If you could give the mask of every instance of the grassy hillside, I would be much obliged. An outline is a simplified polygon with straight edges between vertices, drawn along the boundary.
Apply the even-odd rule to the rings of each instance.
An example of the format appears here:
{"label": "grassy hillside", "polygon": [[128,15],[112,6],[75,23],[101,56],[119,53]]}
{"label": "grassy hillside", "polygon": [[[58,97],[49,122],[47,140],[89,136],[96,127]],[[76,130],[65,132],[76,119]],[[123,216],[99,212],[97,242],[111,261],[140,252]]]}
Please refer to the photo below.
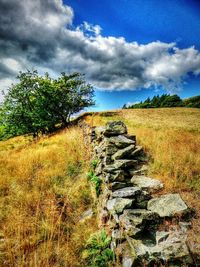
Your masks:
{"label": "grassy hillside", "polygon": [[[97,224],[94,216],[83,223],[79,223],[80,216],[87,209],[94,206],[94,199],[89,185],[86,178],[90,160],[90,153],[88,145],[84,143],[82,130],[76,126],[51,136],[42,138],[36,142],[27,137],[18,137],[0,142],[0,266],[35,266],[39,267],[54,266],[65,266],[69,267],[80,266],[86,266],[81,257],[81,252],[88,237],[97,230]],[[92,125],[102,125],[111,120],[122,120],[127,124],[129,133],[136,134],[138,141],[150,155],[151,159],[149,167],[149,174],[164,181],[166,192],[180,192],[182,196],[190,206],[195,208],[200,217],[199,191],[200,187],[199,177],[200,169],[200,118],[200,110],[185,108],[171,108],[167,109],[124,110],[113,112],[104,112],[85,115],[85,120]],[[191,246],[197,246],[200,233],[200,223],[197,216],[193,221],[193,229],[190,233],[189,240]]]}
{"label": "grassy hillside", "polygon": [[0,266],[66,266],[77,266],[81,264],[81,259],[80,255],[85,241],[96,228],[96,223],[94,218],[87,220],[84,224],[78,223],[81,213],[93,205],[90,187],[87,181],[86,174],[88,168],[90,153],[87,146],[84,144],[82,132],[79,128],[74,127],[53,136],[40,139],[38,142],[32,142],[30,138],[18,137],[0,143],[0,256]]}
{"label": "grassy hillside", "polygon": [[165,186],[164,192],[179,192],[189,206],[195,209],[197,214],[192,223],[194,228],[190,231],[188,241],[193,250],[200,254],[200,244],[199,240],[200,234],[200,222],[198,218],[200,217],[200,202],[199,204],[200,189],[200,109],[184,108],[163,108],[161,109],[147,109],[121,110],[114,112],[102,112],[86,116],[85,120],[92,125],[102,125],[111,120],[121,120],[125,122],[128,127],[129,133],[136,135],[138,143],[144,146],[146,152],[150,155],[151,159],[149,166],[149,175],[156,177],[164,182]]}
{"label": "grassy hillside", "polygon": [[87,116],[86,121],[92,125],[101,125],[111,120],[121,120],[125,122],[128,127],[129,132],[136,135],[139,143],[143,145],[152,158],[150,166],[150,172],[155,175],[164,180],[170,188],[175,187],[187,188],[200,189],[200,182],[199,178],[200,168],[200,157],[199,153],[200,149],[200,110],[196,109],[180,108],[163,108],[161,109],[147,109],[123,110],[110,113],[108,112],[97,113],[92,116]]}

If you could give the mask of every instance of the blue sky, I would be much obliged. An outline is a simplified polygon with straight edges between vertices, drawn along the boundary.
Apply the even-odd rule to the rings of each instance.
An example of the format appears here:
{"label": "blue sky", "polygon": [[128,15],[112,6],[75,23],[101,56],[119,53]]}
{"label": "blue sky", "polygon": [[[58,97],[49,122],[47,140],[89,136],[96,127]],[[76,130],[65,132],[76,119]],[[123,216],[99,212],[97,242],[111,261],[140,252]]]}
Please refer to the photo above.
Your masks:
{"label": "blue sky", "polygon": [[99,1],[89,0],[84,1],[82,0],[67,0],[66,3],[73,7],[75,15],[74,24],[78,25],[85,21],[93,24],[97,24],[102,27],[104,36],[113,36],[117,37],[121,36],[125,37],[127,41],[136,41],[140,43],[147,43],[158,40],[165,42],[178,42],[180,47],[186,47],[194,45],[200,50],[200,1],[186,0],[167,0],[163,1],[159,0],[103,0]]}
{"label": "blue sky", "polygon": [[[11,84],[17,82],[16,77],[19,72],[29,69],[37,69],[42,76],[46,71],[53,77],[58,77],[62,71],[67,73],[76,72],[84,73],[87,82],[91,83],[95,89],[96,106],[91,110],[117,109],[128,103],[134,103],[155,95],[165,93],[177,93],[183,98],[200,95],[200,1],[188,0],[98,0],[53,0],[49,1],[39,0],[26,0],[26,6],[22,0],[0,0],[0,88],[6,91]],[[0,101],[4,98],[0,92]]]}
{"label": "blue sky", "polygon": [[[163,1],[157,0],[104,0],[99,1],[89,0],[85,1],[79,0],[70,0],[65,2],[74,8],[75,14],[74,23],[78,25],[85,21],[94,24],[99,24],[102,28],[102,34],[105,36],[125,37],[128,42],[136,41],[143,44],[159,40],[163,42],[176,42],[179,48],[186,48],[194,45],[199,51],[200,47],[200,1],[186,0],[167,0]],[[125,90],[121,91],[110,91],[96,90],[96,106],[92,109],[99,110],[120,108],[125,103],[132,103],[140,101],[158,94],[166,93],[165,88],[156,89],[154,88],[145,89],[141,87],[138,91]],[[200,78],[189,75],[184,81],[179,90],[174,92],[179,94],[183,99],[192,96],[200,94]]]}

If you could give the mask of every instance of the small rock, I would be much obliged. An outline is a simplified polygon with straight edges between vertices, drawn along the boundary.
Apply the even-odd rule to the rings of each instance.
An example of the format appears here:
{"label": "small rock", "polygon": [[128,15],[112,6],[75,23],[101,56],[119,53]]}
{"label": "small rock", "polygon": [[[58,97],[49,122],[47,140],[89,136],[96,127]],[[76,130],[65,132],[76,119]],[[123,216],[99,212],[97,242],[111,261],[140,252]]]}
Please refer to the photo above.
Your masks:
{"label": "small rock", "polygon": [[124,136],[127,137],[127,138],[133,140],[136,144],[136,135],[125,134]]}
{"label": "small rock", "polygon": [[[113,170],[112,168],[106,167],[106,171],[109,173],[106,175],[106,180],[109,182],[122,182],[126,181],[126,177],[127,179],[125,172],[122,170]],[[105,172],[105,169],[104,170]]]}
{"label": "small rock", "polygon": [[134,205],[136,208],[145,209],[147,208],[148,200],[149,200],[151,199],[151,195],[149,193],[145,191],[141,191],[141,193],[136,196],[136,199]]}
{"label": "small rock", "polygon": [[146,165],[141,165],[143,166],[138,169],[129,169],[129,172],[131,176],[138,175],[143,175],[147,174],[148,170],[148,166]]}
{"label": "small rock", "polygon": [[97,140],[101,140],[102,138],[102,136],[105,130],[105,127],[101,126],[100,127],[96,127],[94,130],[93,136],[95,134]]}
{"label": "small rock", "polygon": [[137,186],[141,188],[142,189],[147,190],[147,191],[152,193],[157,191],[163,188],[163,184],[158,180],[145,176],[141,175],[142,176],[133,176],[131,180],[132,183]]}
{"label": "small rock", "polygon": [[132,157],[136,157],[142,154],[143,154],[143,147],[141,146],[137,146],[134,148],[137,148],[133,151],[132,151],[130,156]]}
{"label": "small rock", "polygon": [[117,147],[111,144],[110,144],[106,146],[106,153],[107,155],[111,155],[115,154],[118,150]]}
{"label": "small rock", "polygon": [[157,231],[156,234],[156,244],[160,244],[158,243],[165,241],[169,236],[169,232],[163,231]]}
{"label": "small rock", "polygon": [[179,222],[180,229],[184,232],[188,232],[186,231],[192,228],[192,223],[190,222]]}
{"label": "small rock", "polygon": [[122,267],[133,267],[134,260],[132,256],[124,256],[122,259]]}
{"label": "small rock", "polygon": [[83,223],[83,221],[84,223],[86,219],[90,219],[92,217],[93,213],[92,209],[88,209],[87,211],[83,212],[80,218],[79,222]]}
{"label": "small rock", "polygon": [[95,169],[95,173],[97,176],[101,174],[102,174],[103,168],[103,167],[102,163],[99,163]]}
{"label": "small rock", "polygon": [[121,121],[116,121],[112,122],[109,122],[106,124],[106,128],[104,132],[104,135],[107,136],[113,136],[117,135],[126,134],[127,132],[127,128],[125,124]]}
{"label": "small rock", "polygon": [[105,156],[102,162],[103,162],[104,165],[109,165],[113,163],[112,158],[111,160],[111,156]]}
{"label": "small rock", "polygon": [[108,200],[107,203],[107,208],[110,212],[111,214],[118,213],[122,213],[125,208],[130,208],[132,205],[133,204],[133,200],[132,199],[122,198],[116,198],[114,199]]}
{"label": "small rock", "polygon": [[112,239],[116,240],[117,241],[121,241],[125,239],[125,237],[122,231],[118,229],[114,229],[112,232]]}
{"label": "small rock", "polygon": [[120,189],[113,192],[112,195],[113,198],[124,198],[128,197],[132,198],[141,193],[141,189],[138,187],[126,187],[121,189]]}
{"label": "small rock", "polygon": [[148,203],[148,205],[147,209],[155,212],[159,214],[161,218],[162,217],[171,217],[177,215],[185,215],[188,211],[189,210],[185,203],[182,199],[179,194],[168,194],[155,198],[151,199]]}

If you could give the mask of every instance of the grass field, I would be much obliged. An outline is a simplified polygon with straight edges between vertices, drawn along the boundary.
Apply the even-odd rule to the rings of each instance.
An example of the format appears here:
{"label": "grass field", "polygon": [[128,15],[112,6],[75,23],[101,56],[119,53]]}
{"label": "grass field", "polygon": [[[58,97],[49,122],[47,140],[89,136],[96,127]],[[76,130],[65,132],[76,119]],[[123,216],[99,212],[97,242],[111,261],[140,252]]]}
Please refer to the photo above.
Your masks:
{"label": "grass field", "polygon": [[196,210],[196,218],[192,221],[193,228],[190,232],[188,242],[193,250],[200,254],[200,201],[199,203],[200,195],[200,109],[184,108],[163,108],[161,109],[135,109],[121,110],[113,112],[102,112],[91,115],[85,117],[86,122],[93,126],[104,125],[107,121],[118,120],[124,121],[128,127],[128,133],[137,135],[137,142],[144,147],[145,151],[150,155],[151,159],[149,163],[149,175],[162,180],[165,186],[164,192],[179,192],[188,205]]}
{"label": "grass field", "polygon": [[96,228],[96,223],[95,218],[88,219],[84,224],[78,223],[81,214],[89,207],[93,206],[93,200],[91,193],[90,186],[87,181],[87,172],[90,159],[90,153],[86,144],[84,144],[82,132],[79,128],[72,128],[50,137],[43,138],[36,142],[31,141],[31,138],[18,137],[0,143],[0,266],[28,266],[43,267],[50,266],[78,266],[81,262],[81,252],[85,241]]}
{"label": "grass field", "polygon": [[[78,222],[81,215],[87,209],[95,206],[95,200],[91,192],[91,188],[86,179],[90,160],[90,153],[88,145],[84,143],[82,130],[77,127],[72,127],[54,135],[42,138],[33,142],[30,137],[18,137],[0,142],[0,266],[32,266],[36,267],[59,266],[73,267],[78,266],[85,266],[81,258],[81,252],[88,237],[97,230],[97,224],[94,216],[83,223]],[[199,239],[200,235],[200,205],[199,200],[200,182],[199,178],[200,168],[200,110],[184,108],[169,109],[125,110],[113,112],[104,112],[86,116],[85,120],[91,125],[102,125],[111,120],[122,120],[127,124],[129,133],[136,134],[138,142],[142,145],[151,158],[149,165],[149,174],[162,180],[165,185],[164,192],[179,192],[186,201],[190,207],[195,207],[198,216],[193,221],[193,228],[190,232],[188,240],[191,247],[200,251]]]}
{"label": "grass field", "polygon": [[92,116],[87,116],[86,121],[92,125],[102,125],[111,120],[121,120],[125,122],[128,127],[129,133],[136,135],[139,143],[144,146],[146,152],[150,154],[152,160],[150,163],[150,173],[155,175],[165,181],[167,187],[171,189],[173,188],[188,189],[188,188],[200,190],[200,181],[199,177],[200,171],[200,109],[170,108],[164,108],[162,109],[144,109],[124,110],[108,113],[110,112],[97,113]]}

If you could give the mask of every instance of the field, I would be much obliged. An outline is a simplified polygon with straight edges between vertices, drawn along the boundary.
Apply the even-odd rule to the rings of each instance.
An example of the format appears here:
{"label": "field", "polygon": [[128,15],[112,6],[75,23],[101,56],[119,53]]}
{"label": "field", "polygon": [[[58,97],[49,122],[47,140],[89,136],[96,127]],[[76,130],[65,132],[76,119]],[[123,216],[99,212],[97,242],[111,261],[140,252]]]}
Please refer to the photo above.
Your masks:
{"label": "field", "polygon": [[90,186],[87,181],[87,172],[90,159],[90,153],[86,145],[83,140],[83,135],[80,129],[74,127],[49,137],[45,137],[36,142],[31,141],[31,138],[26,137],[17,137],[0,143],[0,266],[33,266],[37,267],[56,266],[76,266],[81,263],[81,254],[85,241],[96,228],[95,218],[88,219],[85,223],[78,223],[82,212],[93,206],[93,200],[91,193]]}
{"label": "field", "polygon": [[196,210],[196,219],[193,220],[193,229],[190,233],[188,240],[191,247],[199,253],[200,253],[200,220],[200,204],[199,200],[200,196],[200,109],[184,108],[164,108],[160,109],[135,109],[121,110],[113,112],[102,112],[91,115],[85,117],[86,122],[93,126],[104,125],[107,121],[116,120],[121,120],[125,122],[128,127],[129,133],[137,135],[137,142],[142,145],[151,158],[149,165],[149,175],[162,180],[165,185],[164,192],[179,192],[188,205]]}
{"label": "field", "polygon": [[[95,215],[83,223],[79,222],[81,214],[89,208],[95,207],[95,198],[87,179],[87,174],[90,163],[90,152],[88,148],[88,144],[84,142],[83,131],[75,126],[51,136],[47,136],[34,141],[29,137],[18,137],[0,142],[0,266],[29,266],[40,267],[55,266],[64,267],[85,266],[81,258],[81,252],[89,235],[97,230]],[[127,124],[129,133],[137,135],[137,142],[143,146],[150,157],[149,168],[149,175],[161,179],[165,185],[164,192],[179,192],[189,206],[196,210],[196,218],[192,221],[193,229],[189,233],[188,243],[193,250],[200,251],[199,239],[200,235],[200,223],[198,218],[200,214],[200,181],[199,177],[200,169],[200,110],[187,108],[171,108],[169,109],[123,110],[112,112],[104,112],[91,114],[84,117],[86,122],[92,125],[104,125],[107,121],[116,120],[122,120]]]}

